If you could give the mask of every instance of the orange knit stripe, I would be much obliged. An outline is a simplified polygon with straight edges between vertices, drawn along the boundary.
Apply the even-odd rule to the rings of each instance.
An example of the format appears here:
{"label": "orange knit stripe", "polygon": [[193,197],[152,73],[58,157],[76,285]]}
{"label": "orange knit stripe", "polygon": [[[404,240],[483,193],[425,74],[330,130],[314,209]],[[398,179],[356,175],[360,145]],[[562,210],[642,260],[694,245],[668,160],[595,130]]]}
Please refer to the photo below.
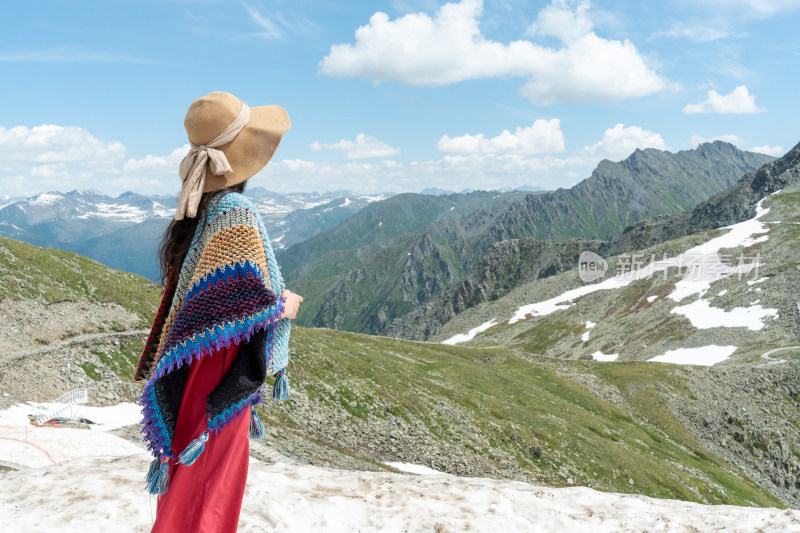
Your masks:
{"label": "orange knit stripe", "polygon": [[227,265],[233,265],[240,262],[249,261],[259,267],[266,280],[269,276],[263,242],[257,228],[249,225],[235,225],[222,229],[213,235],[205,245],[202,257],[194,272],[188,287],[193,286],[206,276]]}

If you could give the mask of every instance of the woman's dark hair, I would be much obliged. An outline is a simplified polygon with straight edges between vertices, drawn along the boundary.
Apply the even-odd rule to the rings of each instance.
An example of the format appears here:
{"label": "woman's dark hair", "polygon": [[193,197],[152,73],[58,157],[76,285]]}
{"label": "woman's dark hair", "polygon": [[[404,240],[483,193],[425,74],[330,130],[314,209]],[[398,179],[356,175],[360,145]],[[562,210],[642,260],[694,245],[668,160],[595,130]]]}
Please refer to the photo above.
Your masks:
{"label": "woman's dark hair", "polygon": [[192,218],[186,217],[180,220],[172,220],[163,234],[158,252],[160,264],[160,277],[162,285],[166,285],[171,271],[178,272],[182,265],[191,244],[193,236],[200,221],[205,225],[208,208],[211,201],[220,194],[231,191],[240,193],[244,193],[246,181],[215,191],[203,193],[198,208],[196,216]]}

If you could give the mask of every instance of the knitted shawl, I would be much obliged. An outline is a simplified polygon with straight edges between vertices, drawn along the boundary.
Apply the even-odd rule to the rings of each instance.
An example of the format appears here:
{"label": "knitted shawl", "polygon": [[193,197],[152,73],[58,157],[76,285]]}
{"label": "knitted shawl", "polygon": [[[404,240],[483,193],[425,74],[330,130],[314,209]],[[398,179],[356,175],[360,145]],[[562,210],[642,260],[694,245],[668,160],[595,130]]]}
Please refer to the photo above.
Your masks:
{"label": "knitted shawl", "polygon": [[[205,219],[199,222],[180,272],[171,272],[147,342],[135,375],[136,380],[147,379],[141,397],[144,440],[155,458],[147,477],[149,492],[163,494],[168,486],[168,458],[190,466],[203,450],[209,431],[215,434],[249,407],[263,402],[266,375],[276,375],[273,399],[287,399],[286,370],[291,321],[283,317],[285,298],[279,297],[285,286],[264,225],[256,207],[242,194],[232,192],[220,194],[210,202]],[[240,344],[239,352],[226,375],[206,399],[208,429],[182,451],[172,449],[173,437],[187,372],[192,363],[232,343]],[[250,437],[263,437],[263,427],[252,409]]]}

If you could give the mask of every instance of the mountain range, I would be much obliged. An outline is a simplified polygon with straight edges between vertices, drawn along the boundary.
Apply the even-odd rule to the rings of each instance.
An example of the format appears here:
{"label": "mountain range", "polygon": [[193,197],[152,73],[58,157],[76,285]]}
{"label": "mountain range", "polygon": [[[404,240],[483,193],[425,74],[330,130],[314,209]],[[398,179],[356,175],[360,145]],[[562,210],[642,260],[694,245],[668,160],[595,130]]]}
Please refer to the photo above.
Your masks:
{"label": "mountain range", "polygon": [[[173,196],[146,196],[130,192],[113,197],[94,191],[75,190],[67,193],[54,192],[42,193],[29,198],[8,198],[0,207],[0,235],[17,239],[33,244],[77,252],[110,266],[128,270],[151,279],[159,277],[156,254],[160,239],[174,213],[177,198]],[[279,254],[283,249],[336,225],[368,204],[390,197],[393,193],[366,195],[340,190],[321,193],[300,193],[280,194],[257,187],[246,189],[246,194],[257,205],[268,228],[273,249]]]}
{"label": "mountain range", "polygon": [[397,320],[388,330],[389,335],[423,340],[435,335],[439,327],[466,310],[482,303],[498,299],[518,287],[534,280],[546,278],[575,268],[582,252],[591,251],[605,257],[641,250],[695,233],[734,224],[752,216],[757,201],[792,182],[797,174],[800,148],[796,147],[783,157],[744,175],[731,186],[686,211],[667,215],[654,216],[627,227],[615,238],[607,241],[599,240],[571,239],[561,242],[547,241],[534,238],[509,239],[496,243],[464,279],[438,294],[425,305]]}
{"label": "mountain range", "polygon": [[[114,197],[95,191],[74,190],[66,193],[56,192],[41,193],[31,197],[1,197],[0,202],[0,235],[21,240],[32,244],[78,252],[109,266],[125,269],[152,279],[158,278],[156,251],[161,237],[174,212],[177,197],[167,195],[145,195],[129,192]],[[395,193],[365,194],[344,190],[317,192],[276,193],[260,187],[250,187],[244,192],[258,207],[269,233],[272,246],[277,256],[290,247],[337,225],[369,204],[391,198]],[[516,190],[530,190],[531,186],[516,189],[506,188],[503,193],[511,193]],[[439,194],[447,191],[437,190],[420,194]]]}
{"label": "mountain range", "polygon": [[[485,271],[494,246],[511,239],[532,238],[564,243],[573,238],[601,240],[615,238],[628,226],[651,216],[680,213],[732,185],[741,175],[775,159],[767,155],[741,151],[730,144],[718,141],[675,153],[653,149],[637,150],[622,162],[602,161],[590,176],[569,189],[531,193],[497,193],[498,198],[478,197],[495,203],[465,202],[472,195],[411,196],[399,195],[356,213],[338,226],[286,249],[279,258],[288,286],[305,297],[298,318],[299,323],[359,332],[402,335],[423,326],[404,326],[404,315],[419,316],[437,294],[454,291],[480,268]],[[534,256],[550,245],[532,250]],[[542,276],[554,269],[544,268]]]}

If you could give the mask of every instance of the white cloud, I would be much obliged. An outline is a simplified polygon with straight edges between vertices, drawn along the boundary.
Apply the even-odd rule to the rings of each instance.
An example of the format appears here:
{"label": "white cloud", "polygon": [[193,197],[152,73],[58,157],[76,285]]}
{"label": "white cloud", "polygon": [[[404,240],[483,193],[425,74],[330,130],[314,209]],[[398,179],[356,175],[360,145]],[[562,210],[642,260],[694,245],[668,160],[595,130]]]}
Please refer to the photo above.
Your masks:
{"label": "white cloud", "polygon": [[19,126],[8,129],[0,126],[0,168],[6,170],[26,168],[33,165],[68,163],[74,165],[83,165],[98,169],[107,169],[116,167],[125,157],[125,148],[121,143],[113,141],[108,143],[100,141],[83,128],[51,125],[41,125],[31,128]]}
{"label": "white cloud", "polygon": [[537,19],[529,28],[529,33],[536,35],[552,36],[560,39],[564,42],[573,42],[593,31],[593,25],[587,14],[589,6],[589,1],[580,1],[573,10],[570,3],[563,1],[554,1],[539,12]]}
{"label": "white cloud", "polygon": [[335,143],[321,143],[318,141],[311,142],[311,148],[316,151],[327,149],[341,151],[349,159],[358,159],[378,157],[387,157],[400,154],[400,150],[387,144],[376,137],[367,134],[359,133],[354,140],[349,140],[343,139]]}
{"label": "white cloud", "polygon": [[703,143],[717,141],[717,140],[729,143],[739,147],[743,146],[746,143],[743,139],[734,134],[723,134],[718,136],[706,137],[698,135],[693,135],[690,142],[693,147]]}
{"label": "white cloud", "polygon": [[649,131],[637,126],[626,126],[619,122],[612,128],[606,130],[601,140],[596,144],[584,147],[577,157],[583,160],[585,164],[594,164],[601,159],[620,160],[624,159],[637,149],[654,148],[661,150],[666,150],[667,146],[660,134]]}
{"label": "white cloud", "polygon": [[787,152],[784,148],[778,145],[775,146],[763,145],[750,148],[750,151],[778,157],[783,155]]}
{"label": "white cloud", "polygon": [[164,177],[148,176],[124,175],[108,180],[103,180],[102,183],[95,184],[94,188],[98,188],[110,194],[117,194],[128,191],[133,191],[142,194],[172,194],[177,195],[180,191],[180,180],[177,175],[176,171],[172,175]]}
{"label": "white cloud", "polygon": [[141,174],[175,174],[181,162],[190,149],[190,145],[187,144],[182,147],[174,149],[168,156],[161,156],[147,155],[143,158],[139,159],[129,159],[124,163],[123,168],[126,171]]}
{"label": "white cloud", "polygon": [[50,164],[34,166],[30,168],[30,175],[37,178],[42,178],[49,180],[60,177],[66,178],[69,177],[69,173],[65,170],[67,166],[63,163],[59,163],[55,164]]}
{"label": "white cloud", "polygon": [[404,162],[389,160],[368,163],[359,161],[333,162],[310,161],[298,159],[277,161],[267,166],[256,179],[255,184],[280,191],[330,188],[333,182],[338,187],[367,192],[386,191],[416,191],[433,186],[455,190],[466,188],[487,190],[507,186],[536,185],[548,188],[571,185],[590,174],[592,168],[603,158],[622,159],[638,148],[668,148],[660,135],[638,127],[620,124],[606,130],[600,142],[581,149],[566,158],[547,155],[541,140],[524,147],[519,139],[524,139],[526,131],[550,132],[550,148],[564,150],[558,119],[539,120],[532,126],[518,129],[516,134],[506,131],[495,137],[487,137],[481,134],[456,137],[443,136],[436,145],[445,155],[438,159]]}
{"label": "white cloud", "polygon": [[0,193],[15,195],[29,195],[52,190],[95,189],[114,194],[130,190],[146,193],[176,193],[180,186],[177,170],[180,160],[188,150],[188,146],[174,150],[171,154],[161,157],[149,155],[141,159],[125,159],[126,149],[122,143],[116,141],[104,142],[80,127],[50,125],[46,124],[33,127],[19,126],[8,128],[0,127]]}
{"label": "white cloud", "polygon": [[391,191],[395,192],[418,191],[426,187],[436,186],[458,190],[465,188],[485,189],[524,185],[544,185],[539,180],[548,176],[556,179],[563,178],[562,170],[566,164],[565,159],[550,157],[528,157],[512,154],[497,156],[472,154],[468,155],[446,155],[438,159],[404,162],[386,160],[374,162],[356,161],[337,162],[325,161],[311,161],[299,159],[274,161],[252,179],[254,185],[281,192],[300,190],[329,190],[334,183],[337,187],[363,192]]}
{"label": "white cloud", "polygon": [[726,95],[719,94],[716,90],[709,90],[707,100],[694,104],[687,104],[683,109],[683,113],[688,114],[708,113],[727,114],[749,114],[762,112],[765,110],[757,106],[755,102],[755,95],[751,95],[746,86],[742,85],[736,87],[732,92]]}
{"label": "white cloud", "polygon": [[487,138],[482,134],[461,136],[452,138],[444,134],[437,143],[437,149],[442,152],[454,154],[512,154],[527,155],[553,153],[565,150],[565,139],[560,127],[560,119],[547,120],[537,119],[532,126],[524,127],[517,127],[515,133],[505,130],[500,134],[491,138]]}
{"label": "white cloud", "polygon": [[277,39],[284,40],[288,37],[315,40],[325,36],[326,30],[304,15],[300,14],[286,17],[275,5],[269,6],[269,16],[265,15],[255,7],[242,1],[242,5],[249,15],[251,20],[260,30],[254,33],[246,34],[244,36],[268,39]]}
{"label": "white cloud", "polygon": [[683,22],[677,22],[668,30],[660,31],[654,34],[654,37],[685,38],[695,42],[710,42],[731,36],[728,30],[706,24],[698,23],[687,24]]}
{"label": "white cloud", "polygon": [[533,34],[559,37],[563,45],[558,48],[545,47],[528,40],[517,40],[507,44],[485,38],[478,25],[483,9],[482,0],[463,0],[458,3],[445,3],[432,17],[424,13],[411,13],[391,20],[386,13],[376,12],[365,25],[355,30],[355,44],[335,44],[319,64],[320,74],[343,77],[364,77],[379,82],[392,80],[418,86],[440,86],[467,80],[508,76],[524,77],[527,81],[519,91],[533,103],[539,105],[576,101],[614,101],[653,94],[664,89],[668,83],[647,66],[631,41],[608,40],[597,36],[587,15],[588,1],[553,0],[539,15],[531,30]]}

